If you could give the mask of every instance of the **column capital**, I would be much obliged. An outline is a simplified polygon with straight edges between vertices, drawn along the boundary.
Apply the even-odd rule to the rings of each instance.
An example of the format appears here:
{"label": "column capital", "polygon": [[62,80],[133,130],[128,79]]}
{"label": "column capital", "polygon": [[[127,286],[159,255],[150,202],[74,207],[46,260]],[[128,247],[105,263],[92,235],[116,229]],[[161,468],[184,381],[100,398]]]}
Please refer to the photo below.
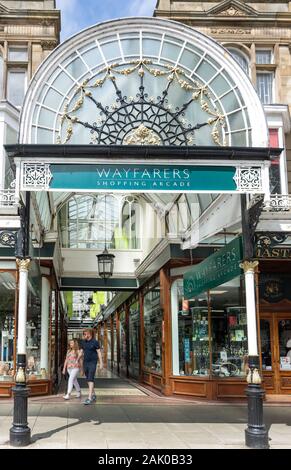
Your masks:
{"label": "column capital", "polygon": [[243,261],[239,266],[244,270],[244,273],[250,272],[254,273],[256,268],[259,264],[260,263],[256,260],[253,261],[249,260],[245,260],[247,261]]}
{"label": "column capital", "polygon": [[16,258],[16,263],[20,272],[28,272],[30,266],[31,260],[31,258],[19,259],[21,258]]}

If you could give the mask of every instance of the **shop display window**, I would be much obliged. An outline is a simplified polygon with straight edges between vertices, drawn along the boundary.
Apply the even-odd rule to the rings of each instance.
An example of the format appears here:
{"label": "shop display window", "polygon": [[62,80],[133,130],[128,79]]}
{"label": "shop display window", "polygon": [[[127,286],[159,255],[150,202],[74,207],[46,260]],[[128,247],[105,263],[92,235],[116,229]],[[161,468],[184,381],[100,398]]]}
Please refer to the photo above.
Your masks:
{"label": "shop display window", "polygon": [[265,370],[272,370],[272,358],[271,339],[270,320],[268,319],[261,319],[260,322],[260,329],[261,347],[262,369]]}
{"label": "shop display window", "polygon": [[40,295],[33,284],[32,280],[29,280],[28,285],[28,304],[27,313],[26,336],[27,362],[27,367],[26,371],[28,380],[31,381],[39,379],[48,379],[48,371],[42,370],[41,367],[40,355],[41,351],[41,306]]}
{"label": "shop display window", "polygon": [[14,273],[4,272],[0,274],[1,278],[0,287],[0,361],[0,381],[13,381],[15,373],[14,368],[14,341],[15,333],[14,326],[15,328],[14,320],[15,298],[15,291],[16,285]]}
{"label": "shop display window", "polygon": [[159,373],[162,371],[162,311],[160,305],[160,287],[157,286],[144,295],[144,366],[151,371]]}
{"label": "shop display window", "polygon": [[107,358],[108,364],[110,364],[111,358],[111,346],[112,348],[111,339],[111,330],[109,320],[107,323]]}
{"label": "shop display window", "polygon": [[173,361],[173,374],[183,376],[206,376],[211,375],[215,377],[241,377],[245,376],[247,353],[247,331],[246,310],[244,304],[245,295],[243,286],[240,276],[227,283],[222,285],[215,289],[202,293],[190,300],[185,300],[183,296],[183,279],[173,282],[171,295],[172,313]]}
{"label": "shop display window", "polygon": [[282,371],[286,370],[291,371],[291,319],[283,319],[278,321],[279,348],[280,356],[280,370]]}
{"label": "shop display window", "polygon": [[119,328],[120,348],[120,365],[124,370],[127,366],[127,351],[126,330],[126,318],[125,311],[121,311],[119,319],[120,324]]}
{"label": "shop display window", "polygon": [[244,288],[241,278],[237,277],[227,283],[223,284],[209,292],[210,297],[211,313],[212,337],[212,372],[214,376],[223,377],[244,377],[246,372],[246,367],[248,350],[247,335],[247,325]]}
{"label": "shop display window", "polygon": [[135,302],[130,305],[129,320],[129,358],[131,370],[131,374],[136,372],[138,375],[140,358],[139,351],[139,342],[140,334],[139,336],[140,324],[140,316],[139,303]]}
{"label": "shop display window", "polygon": [[118,359],[117,340],[117,321],[116,316],[114,316],[113,329],[113,360],[115,364],[116,365],[117,365]]}

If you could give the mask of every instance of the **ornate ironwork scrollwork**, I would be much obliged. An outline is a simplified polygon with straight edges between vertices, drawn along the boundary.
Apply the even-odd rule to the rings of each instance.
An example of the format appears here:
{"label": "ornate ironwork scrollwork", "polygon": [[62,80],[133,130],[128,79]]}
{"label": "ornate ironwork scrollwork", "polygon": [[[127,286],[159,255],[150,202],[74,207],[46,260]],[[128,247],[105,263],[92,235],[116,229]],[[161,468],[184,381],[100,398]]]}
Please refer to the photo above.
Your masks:
{"label": "ornate ironwork scrollwork", "polygon": [[[224,130],[225,126],[225,119],[222,113],[214,104],[214,99],[208,87],[196,81],[188,81],[182,69],[166,63],[154,66],[150,59],[131,61],[127,64],[114,63],[98,71],[94,78],[87,79],[79,86],[74,91],[70,101],[74,105],[70,108],[66,103],[61,119],[57,143],[62,144],[69,142],[73,135],[75,126],[80,125],[90,130],[91,136],[91,144],[124,145],[134,144],[141,145],[189,145],[195,143],[195,130],[205,126],[211,126],[211,135],[215,144],[223,146],[227,144]],[[128,77],[134,73],[138,75],[139,84],[138,93],[134,96],[127,97],[118,86],[118,76]],[[146,91],[146,74],[156,78],[163,77],[167,79],[167,85],[157,98],[148,95]],[[101,88],[108,82],[112,84],[117,99],[110,106],[104,105],[99,101],[94,92],[97,88]],[[189,96],[181,107],[177,107],[169,103],[170,89],[174,84]],[[78,112],[88,102],[96,106],[98,114],[97,120],[91,123],[83,121]],[[196,103],[205,114],[205,122],[194,124],[185,118],[193,103]],[[96,80],[96,75],[103,77]]]}
{"label": "ornate ironwork scrollwork", "polygon": [[288,233],[280,232],[260,232],[255,234],[256,242],[256,246],[260,248],[271,248],[280,244],[284,243],[287,239],[289,235]]}

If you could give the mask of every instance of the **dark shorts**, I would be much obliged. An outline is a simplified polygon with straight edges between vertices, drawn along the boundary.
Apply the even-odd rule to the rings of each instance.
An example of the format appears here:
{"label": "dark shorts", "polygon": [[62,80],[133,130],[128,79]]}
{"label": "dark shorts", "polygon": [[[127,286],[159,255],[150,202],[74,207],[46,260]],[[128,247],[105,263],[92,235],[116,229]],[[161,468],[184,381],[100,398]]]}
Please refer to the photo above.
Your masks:
{"label": "dark shorts", "polygon": [[85,362],[84,365],[84,371],[87,381],[92,382],[94,382],[95,374],[97,366],[97,363],[95,362]]}

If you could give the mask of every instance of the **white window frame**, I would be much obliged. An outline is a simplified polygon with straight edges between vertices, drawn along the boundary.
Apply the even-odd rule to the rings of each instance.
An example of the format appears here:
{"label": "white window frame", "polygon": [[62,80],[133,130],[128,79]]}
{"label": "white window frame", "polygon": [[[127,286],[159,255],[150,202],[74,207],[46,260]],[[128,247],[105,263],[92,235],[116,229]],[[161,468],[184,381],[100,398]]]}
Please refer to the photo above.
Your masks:
{"label": "white window frame", "polygon": [[[246,75],[250,76],[250,59],[247,54],[238,47],[229,46],[231,47],[227,47],[227,49],[234,59],[239,64],[242,69],[246,74]],[[232,52],[236,53],[246,60],[248,68],[248,70],[247,71],[243,69],[239,63],[235,58],[232,53]]]}

